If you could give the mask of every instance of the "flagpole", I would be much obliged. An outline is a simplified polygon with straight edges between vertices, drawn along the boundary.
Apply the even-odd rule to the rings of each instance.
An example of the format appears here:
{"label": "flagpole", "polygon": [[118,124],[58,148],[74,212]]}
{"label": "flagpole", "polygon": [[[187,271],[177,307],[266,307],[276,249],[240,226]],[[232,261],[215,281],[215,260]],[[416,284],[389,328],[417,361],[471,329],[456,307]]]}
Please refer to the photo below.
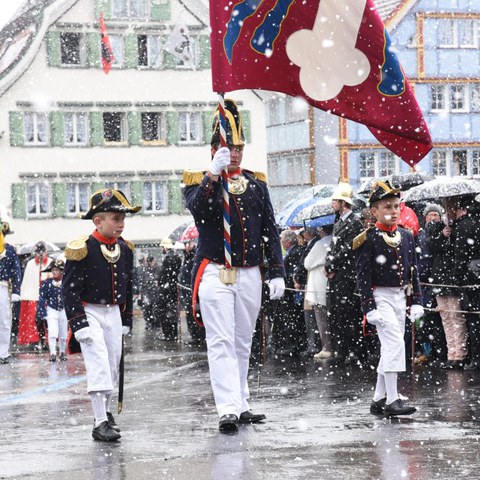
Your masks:
{"label": "flagpole", "polygon": [[[223,202],[223,214],[224,236],[225,269],[231,269],[232,265],[231,254],[231,243],[230,230],[231,226],[230,221],[230,210],[228,184],[228,173],[226,169],[224,169],[221,174],[221,187]],[[219,124],[220,134],[220,141],[221,147],[227,147],[226,130],[226,119],[225,110],[224,93],[219,91],[218,96]]]}

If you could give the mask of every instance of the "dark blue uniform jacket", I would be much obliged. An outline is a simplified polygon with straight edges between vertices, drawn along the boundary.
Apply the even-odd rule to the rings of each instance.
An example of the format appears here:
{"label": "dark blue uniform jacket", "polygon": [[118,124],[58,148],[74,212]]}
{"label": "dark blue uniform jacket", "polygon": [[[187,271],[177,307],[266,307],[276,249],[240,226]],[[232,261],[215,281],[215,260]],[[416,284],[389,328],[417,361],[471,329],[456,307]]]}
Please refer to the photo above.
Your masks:
{"label": "dark blue uniform jacket", "polygon": [[41,284],[39,296],[39,300],[37,306],[37,318],[46,318],[46,308],[47,306],[55,310],[59,311],[64,308],[61,286],[61,282],[54,281],[52,278],[46,280]]}
{"label": "dark blue uniform jacket", "polygon": [[9,244],[5,244],[5,249],[4,256],[0,260],[0,281],[11,282],[12,288],[12,293],[18,295],[20,294],[21,278],[22,274],[19,260],[14,247]]}

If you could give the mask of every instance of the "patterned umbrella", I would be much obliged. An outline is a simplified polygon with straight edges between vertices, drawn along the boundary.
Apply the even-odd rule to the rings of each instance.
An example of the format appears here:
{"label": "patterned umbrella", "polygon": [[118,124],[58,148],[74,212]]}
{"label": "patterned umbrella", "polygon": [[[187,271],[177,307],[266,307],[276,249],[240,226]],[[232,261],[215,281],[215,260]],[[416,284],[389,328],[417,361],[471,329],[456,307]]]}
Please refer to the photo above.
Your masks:
{"label": "patterned umbrella", "polygon": [[199,235],[197,228],[194,222],[191,222],[179,236],[178,242],[186,242],[193,241],[197,239],[198,239]]}

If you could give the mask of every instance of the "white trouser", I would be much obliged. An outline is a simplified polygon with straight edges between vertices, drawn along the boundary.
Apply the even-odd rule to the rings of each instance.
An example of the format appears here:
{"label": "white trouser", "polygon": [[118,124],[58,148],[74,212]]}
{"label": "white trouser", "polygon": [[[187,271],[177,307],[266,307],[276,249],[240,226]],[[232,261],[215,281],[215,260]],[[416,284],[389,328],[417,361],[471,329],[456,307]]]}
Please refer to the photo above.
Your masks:
{"label": "white trouser", "polygon": [[0,285],[0,358],[4,358],[8,357],[9,353],[9,349],[11,333],[11,308],[8,290],[8,286]]}
{"label": "white trouser", "polygon": [[249,409],[248,401],[249,395],[247,380],[252,337],[261,304],[262,285],[259,267],[239,268],[237,272],[236,284],[226,285],[220,281],[218,266],[210,263],[205,268],[199,288],[199,296],[201,313],[206,330],[206,339],[211,382],[217,410],[220,417],[227,414],[234,414],[238,416],[243,412]]}
{"label": "white trouser", "polygon": [[406,296],[404,288],[394,287],[375,287],[373,293],[377,309],[382,316],[383,322],[383,326],[377,324],[376,327],[381,346],[381,355],[377,371],[381,374],[388,372],[400,372],[405,371],[406,367],[405,362],[405,343],[404,339],[406,308]]}
{"label": "white trouser", "polygon": [[92,336],[93,342],[87,346],[83,341],[80,344],[85,363],[87,378],[87,392],[98,391],[113,390],[117,381],[122,347],[122,324],[120,312],[118,305],[107,306],[92,304],[88,304],[84,307]]}
{"label": "white trouser", "polygon": [[64,353],[66,344],[67,337],[68,323],[65,310],[56,310],[47,306],[46,317],[47,318],[48,338],[50,353],[55,354],[56,339],[58,339],[60,353]]}

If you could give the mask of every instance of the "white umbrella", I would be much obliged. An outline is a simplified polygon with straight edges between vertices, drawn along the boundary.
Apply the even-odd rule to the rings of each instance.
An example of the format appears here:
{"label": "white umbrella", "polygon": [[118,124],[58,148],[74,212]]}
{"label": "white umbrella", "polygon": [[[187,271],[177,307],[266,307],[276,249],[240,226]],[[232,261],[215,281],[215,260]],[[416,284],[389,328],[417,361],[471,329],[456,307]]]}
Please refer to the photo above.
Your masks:
{"label": "white umbrella", "polygon": [[406,193],[403,199],[406,202],[414,202],[443,199],[450,197],[473,195],[480,193],[480,181],[476,179],[461,177],[446,177],[442,178],[437,178],[412,188]]}
{"label": "white umbrella", "polygon": [[[18,255],[23,255],[32,254],[33,251],[38,242],[33,242],[22,245],[17,251]],[[42,242],[46,244],[47,251],[46,253],[52,252],[61,251],[60,246],[59,248],[56,244],[49,242]]]}

